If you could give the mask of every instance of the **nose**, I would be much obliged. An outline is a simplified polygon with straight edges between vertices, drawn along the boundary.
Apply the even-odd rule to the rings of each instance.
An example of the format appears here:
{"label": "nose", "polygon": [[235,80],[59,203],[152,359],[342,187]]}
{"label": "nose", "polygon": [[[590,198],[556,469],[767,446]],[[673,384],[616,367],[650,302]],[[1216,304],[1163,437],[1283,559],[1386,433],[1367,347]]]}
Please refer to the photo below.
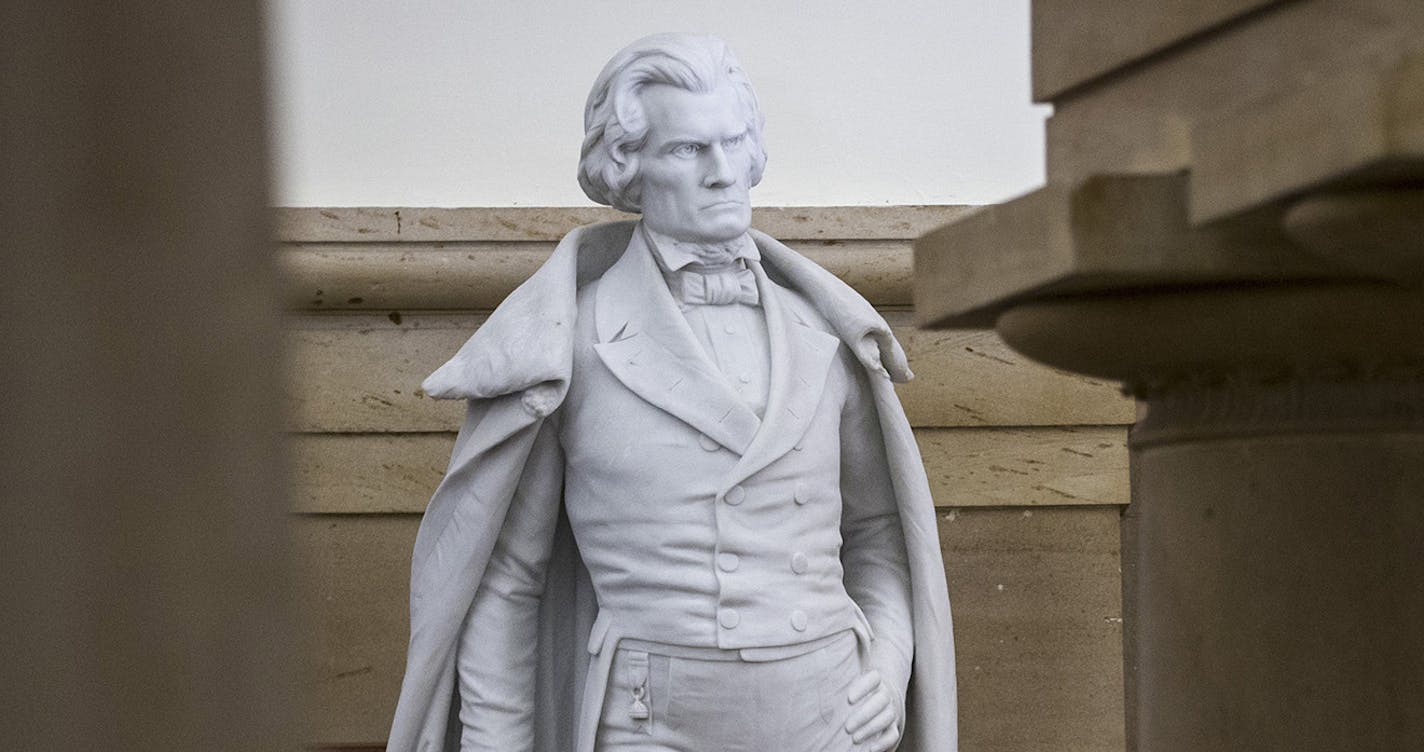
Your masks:
{"label": "nose", "polygon": [[706,169],[703,179],[703,186],[709,188],[720,188],[729,186],[735,182],[736,176],[729,161],[725,150],[721,144],[714,143],[708,147],[705,152],[707,160]]}

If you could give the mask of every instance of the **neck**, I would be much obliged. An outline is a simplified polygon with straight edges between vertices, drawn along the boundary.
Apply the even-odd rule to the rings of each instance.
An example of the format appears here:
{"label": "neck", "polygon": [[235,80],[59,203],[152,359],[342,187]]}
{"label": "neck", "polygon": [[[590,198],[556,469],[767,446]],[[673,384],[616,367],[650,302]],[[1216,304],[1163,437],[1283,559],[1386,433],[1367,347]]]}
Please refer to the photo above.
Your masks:
{"label": "neck", "polygon": [[649,228],[645,225],[656,246],[662,253],[658,254],[660,262],[675,269],[685,268],[697,271],[712,271],[730,266],[740,261],[739,255],[748,241],[745,233],[726,241],[702,241],[682,240]]}

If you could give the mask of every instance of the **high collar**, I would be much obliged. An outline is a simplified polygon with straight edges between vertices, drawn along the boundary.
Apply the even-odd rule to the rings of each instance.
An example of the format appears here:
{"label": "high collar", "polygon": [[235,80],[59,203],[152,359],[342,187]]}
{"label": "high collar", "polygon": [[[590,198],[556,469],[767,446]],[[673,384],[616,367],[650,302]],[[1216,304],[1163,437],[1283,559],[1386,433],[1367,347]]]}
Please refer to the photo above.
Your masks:
{"label": "high collar", "polygon": [[[718,264],[709,264],[709,257],[719,254],[725,255],[725,261],[758,261],[761,257],[754,241],[747,233],[723,243],[705,244],[679,240],[653,230],[645,221],[639,223],[640,229],[660,268],[665,272],[678,271],[690,266],[694,268]],[[714,247],[717,251],[709,252]]]}

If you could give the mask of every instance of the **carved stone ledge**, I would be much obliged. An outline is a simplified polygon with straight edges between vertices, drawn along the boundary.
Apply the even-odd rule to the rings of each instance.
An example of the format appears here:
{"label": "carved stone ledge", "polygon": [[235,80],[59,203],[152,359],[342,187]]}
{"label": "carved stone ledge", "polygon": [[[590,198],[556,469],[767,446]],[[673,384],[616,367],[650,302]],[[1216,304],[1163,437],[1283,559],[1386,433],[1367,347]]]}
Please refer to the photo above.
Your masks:
{"label": "carved stone ledge", "polygon": [[1388,278],[1415,285],[1424,280],[1424,188],[1401,188],[1394,190],[1371,190],[1337,193],[1306,197],[1290,208],[1282,219],[1286,234],[1311,253],[1371,276]]}
{"label": "carved stone ledge", "polygon": [[1142,406],[1137,424],[1131,429],[1130,443],[1133,448],[1190,441],[1305,434],[1424,432],[1424,360],[1417,363],[1378,368],[1369,373],[1342,368],[1338,371],[1271,376],[1259,373],[1207,374],[1166,384],[1138,387]]}
{"label": "carved stone ledge", "polygon": [[1370,371],[1419,362],[1424,355],[1424,294],[1391,284],[1274,285],[1204,288],[1044,300],[1022,303],[999,316],[996,329],[1009,345],[1020,352],[1055,367],[1143,387],[1212,374],[1289,374]]}
{"label": "carved stone ledge", "polygon": [[919,239],[915,244],[914,290],[918,324],[931,327],[976,328],[992,326],[997,315],[1018,302],[1048,297],[1209,284],[1340,278],[1350,273],[1329,261],[1303,253],[1283,234],[1276,212],[1260,212],[1202,227],[1192,226],[1188,216],[1188,176],[1184,174],[1097,176],[1075,186],[1053,185],[998,206],[987,207]]}

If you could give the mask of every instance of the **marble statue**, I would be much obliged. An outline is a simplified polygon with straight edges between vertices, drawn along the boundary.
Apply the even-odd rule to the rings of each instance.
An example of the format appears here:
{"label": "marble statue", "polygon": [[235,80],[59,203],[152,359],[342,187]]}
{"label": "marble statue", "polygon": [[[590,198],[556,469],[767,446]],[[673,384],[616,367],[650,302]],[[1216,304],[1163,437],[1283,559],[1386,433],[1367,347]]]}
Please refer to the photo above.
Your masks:
{"label": "marble statue", "polygon": [[634,42],[607,63],[588,98],[579,182],[590,197],[642,219],[581,227],[566,235],[543,267],[508,297],[458,353],[424,382],[430,397],[468,399],[468,411],[446,474],[423,518],[412,559],[408,664],[389,744],[393,752],[465,750],[736,750],[790,752],[894,749],[951,752],[957,747],[955,676],[949,605],[933,507],[917,447],[891,383],[911,378],[903,352],[880,314],[840,280],[751,226],[750,192],[766,165],[762,114],[746,75],[722,40],[689,34],[660,34]]}

